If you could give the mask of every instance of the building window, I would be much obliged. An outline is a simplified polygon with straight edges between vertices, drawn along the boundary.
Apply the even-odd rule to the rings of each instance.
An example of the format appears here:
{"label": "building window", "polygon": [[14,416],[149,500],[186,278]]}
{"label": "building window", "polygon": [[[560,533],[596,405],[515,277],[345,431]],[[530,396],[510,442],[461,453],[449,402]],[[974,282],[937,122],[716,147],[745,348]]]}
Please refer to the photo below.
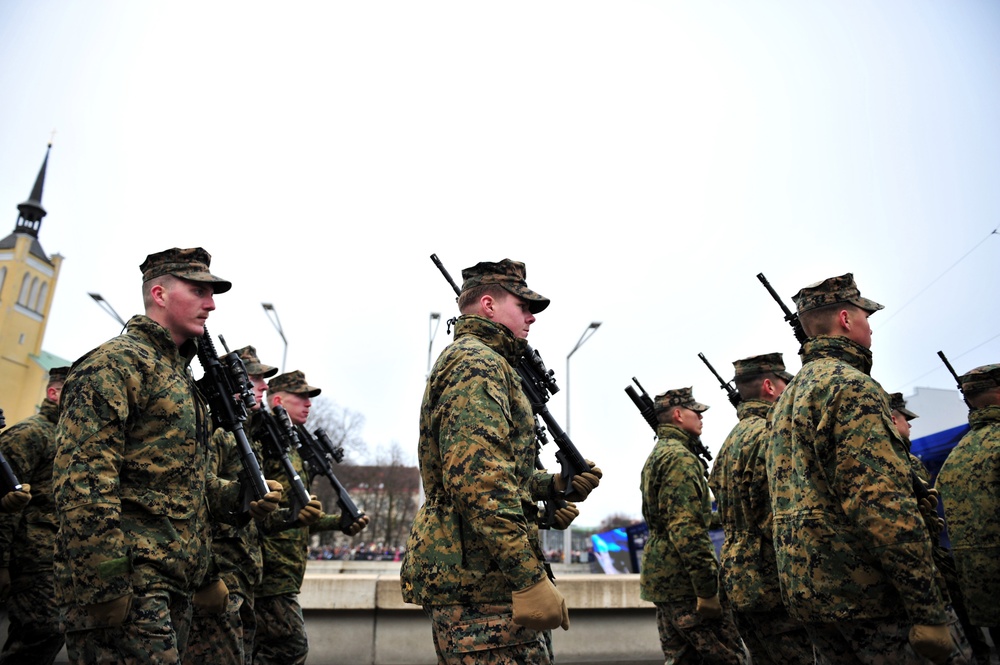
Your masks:
{"label": "building window", "polygon": [[37,312],[41,313],[44,311],[47,300],[48,286],[48,282],[43,282],[39,294]]}
{"label": "building window", "polygon": [[28,305],[29,309],[38,312],[38,303],[40,288],[40,283],[37,277],[32,280],[32,285]]}
{"label": "building window", "polygon": [[5,279],[7,271],[7,267],[2,267],[0,270],[0,293],[2,293],[3,286],[5,282]]}
{"label": "building window", "polygon": [[25,273],[22,283],[18,300],[18,304],[27,307],[31,284],[30,275],[29,273]]}

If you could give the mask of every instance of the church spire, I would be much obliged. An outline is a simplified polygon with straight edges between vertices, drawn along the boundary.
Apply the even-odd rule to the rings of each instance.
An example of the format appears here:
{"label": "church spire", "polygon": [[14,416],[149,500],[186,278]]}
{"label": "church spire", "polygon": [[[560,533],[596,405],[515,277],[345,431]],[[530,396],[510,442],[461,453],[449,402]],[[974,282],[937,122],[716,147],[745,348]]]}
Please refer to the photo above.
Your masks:
{"label": "church spire", "polygon": [[25,233],[37,238],[42,218],[47,214],[42,205],[42,196],[49,154],[52,146],[52,142],[49,142],[44,161],[40,169],[28,200],[18,205],[19,214],[15,228],[15,233]]}

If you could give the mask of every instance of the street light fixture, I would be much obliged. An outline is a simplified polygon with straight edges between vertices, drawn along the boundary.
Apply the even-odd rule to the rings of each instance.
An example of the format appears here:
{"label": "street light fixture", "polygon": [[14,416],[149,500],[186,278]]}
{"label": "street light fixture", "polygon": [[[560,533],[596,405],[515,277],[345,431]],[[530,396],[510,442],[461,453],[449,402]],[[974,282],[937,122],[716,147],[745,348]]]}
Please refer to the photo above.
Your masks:
{"label": "street light fixture", "polygon": [[566,360],[566,425],[565,430],[569,436],[570,429],[570,358],[596,331],[600,327],[602,322],[591,322],[585,330],[576,344],[567,355]]}
{"label": "street light fixture", "polygon": [[116,320],[122,327],[126,327],[126,323],[122,318],[106,300],[98,293],[87,293],[99,306]]}
{"label": "street light fixture", "polygon": [[263,308],[270,321],[277,331],[284,344],[283,356],[281,368],[281,372],[283,373],[285,369],[287,358],[288,343],[278,316],[276,309],[272,303],[262,303]]}
{"label": "street light fixture", "polygon": [[429,377],[431,366],[433,342],[440,324],[440,313],[436,312],[431,312],[429,316],[429,343],[428,354],[427,373]]}

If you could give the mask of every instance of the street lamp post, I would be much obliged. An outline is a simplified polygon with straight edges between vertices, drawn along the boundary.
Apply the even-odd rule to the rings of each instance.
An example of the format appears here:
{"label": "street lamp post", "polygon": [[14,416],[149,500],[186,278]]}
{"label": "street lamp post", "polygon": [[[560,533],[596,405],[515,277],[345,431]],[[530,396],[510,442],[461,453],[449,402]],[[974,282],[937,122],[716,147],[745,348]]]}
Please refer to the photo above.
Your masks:
{"label": "street lamp post", "polygon": [[565,429],[568,435],[570,432],[570,358],[596,331],[601,326],[601,322],[591,322],[585,330],[576,344],[567,355],[566,360],[566,424]]}
{"label": "street lamp post", "polygon": [[436,312],[431,312],[429,316],[429,346],[428,351],[427,374],[429,377],[431,366],[433,342],[440,324],[440,313]]}
{"label": "street lamp post", "polygon": [[262,303],[262,306],[269,319],[276,329],[284,344],[283,356],[281,368],[282,373],[285,371],[287,356],[288,343],[278,316],[276,309],[272,303]]}
{"label": "street lamp post", "polygon": [[[570,358],[596,331],[600,326],[602,322],[591,322],[585,330],[576,344],[567,355],[566,360],[566,379],[565,383],[566,397],[566,421],[565,430],[568,438],[570,431]],[[567,565],[572,564],[572,524],[564,530],[563,540],[563,563]]]}
{"label": "street lamp post", "polygon": [[106,300],[98,293],[87,293],[99,306],[116,320],[122,327],[126,327],[126,323],[122,318]]}

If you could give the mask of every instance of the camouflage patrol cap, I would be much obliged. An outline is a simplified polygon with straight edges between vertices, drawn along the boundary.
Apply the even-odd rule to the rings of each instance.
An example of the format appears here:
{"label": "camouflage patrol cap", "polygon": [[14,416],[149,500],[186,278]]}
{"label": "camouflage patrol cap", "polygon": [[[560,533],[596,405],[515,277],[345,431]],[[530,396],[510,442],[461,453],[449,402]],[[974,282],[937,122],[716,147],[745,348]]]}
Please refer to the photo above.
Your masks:
{"label": "camouflage patrol cap", "polygon": [[654,398],[654,409],[656,414],[659,415],[679,406],[685,408],[701,413],[709,409],[709,407],[694,400],[692,387],[669,390],[659,395]]}
{"label": "camouflage patrol cap", "polygon": [[271,394],[278,392],[287,392],[302,396],[315,397],[321,393],[321,389],[307,384],[303,372],[298,370],[288,372],[274,377],[268,383],[268,393]]}
{"label": "camouflage patrol cap", "polygon": [[257,355],[255,348],[252,346],[246,346],[235,351],[243,362],[248,374],[252,376],[260,376],[266,379],[274,376],[278,372],[278,368],[262,364]]}
{"label": "camouflage patrol cap", "polygon": [[48,383],[59,382],[65,382],[71,366],[52,367],[49,371],[48,378]]}
{"label": "camouflage patrol cap", "polygon": [[783,379],[786,383],[792,381],[793,375],[785,371],[782,354],[776,352],[743,359],[734,362],[735,372],[734,381],[767,374],[773,374]]}
{"label": "camouflage patrol cap", "polygon": [[964,395],[969,396],[1000,386],[1000,364],[991,364],[978,367],[959,377],[961,388]]}
{"label": "camouflage patrol cap", "polygon": [[497,284],[507,291],[527,301],[532,314],[536,314],[544,310],[549,305],[550,300],[529,289],[526,284],[526,271],[525,264],[505,258],[499,262],[481,262],[462,271],[463,283],[461,290],[463,293],[475,287],[490,284]]}
{"label": "camouflage patrol cap", "polygon": [[792,297],[797,306],[799,315],[807,311],[828,305],[844,302],[852,304],[870,313],[883,309],[883,305],[861,296],[851,272],[837,277],[832,277],[803,288]]}
{"label": "camouflage patrol cap", "polygon": [[140,266],[143,276],[143,283],[167,274],[195,282],[211,284],[215,294],[221,294],[231,289],[232,283],[213,275],[209,271],[211,256],[207,251],[200,247],[185,249],[174,248],[148,255],[145,260]]}
{"label": "camouflage patrol cap", "polygon": [[891,410],[899,412],[908,421],[913,420],[919,416],[906,408],[906,403],[901,392],[896,392],[889,395],[890,406]]}

